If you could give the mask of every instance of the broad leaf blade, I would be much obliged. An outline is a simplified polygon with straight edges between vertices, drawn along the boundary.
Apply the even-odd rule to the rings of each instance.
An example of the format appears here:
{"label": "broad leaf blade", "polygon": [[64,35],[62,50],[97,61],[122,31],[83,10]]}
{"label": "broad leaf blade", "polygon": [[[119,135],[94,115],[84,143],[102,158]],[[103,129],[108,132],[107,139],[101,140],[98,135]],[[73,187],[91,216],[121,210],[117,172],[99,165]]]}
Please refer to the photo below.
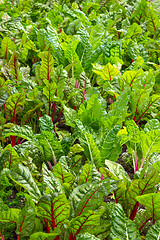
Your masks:
{"label": "broad leaf blade", "polygon": [[125,240],[123,239],[130,240],[141,240],[141,237],[137,228],[134,222],[128,219],[125,214],[120,204],[116,204],[114,207],[114,209],[112,215],[112,222],[110,235],[110,239],[113,240],[117,238],[121,240]]}
{"label": "broad leaf blade", "polygon": [[18,164],[17,166],[12,169],[11,170],[9,174],[9,175],[13,181],[14,181],[21,186],[28,190],[29,193],[34,201],[37,203],[41,196],[41,194],[28,168],[22,165]]}
{"label": "broad leaf blade", "polygon": [[60,226],[65,223],[70,214],[70,204],[65,195],[63,193],[55,197],[52,197],[45,195],[41,198],[38,204],[38,208],[37,212],[38,216],[42,217],[49,220],[50,224],[51,225],[53,230],[58,227],[58,228],[62,227]]}

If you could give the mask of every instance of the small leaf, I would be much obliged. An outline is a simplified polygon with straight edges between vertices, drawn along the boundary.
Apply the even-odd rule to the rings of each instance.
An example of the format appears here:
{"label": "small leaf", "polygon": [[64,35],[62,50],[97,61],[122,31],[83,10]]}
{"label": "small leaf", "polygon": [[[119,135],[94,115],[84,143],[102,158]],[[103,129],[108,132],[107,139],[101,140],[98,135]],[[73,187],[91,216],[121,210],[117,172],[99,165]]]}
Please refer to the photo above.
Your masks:
{"label": "small leaf", "polygon": [[14,51],[9,62],[9,65],[11,69],[10,73],[14,78],[14,79],[18,80],[19,78],[19,67],[20,63],[18,61],[19,56],[20,56],[19,52],[15,51]]}
{"label": "small leaf", "polygon": [[40,75],[43,80],[48,80],[48,82],[53,75],[54,69],[54,60],[52,55],[49,51],[45,51],[41,53],[40,52],[40,56],[42,60],[40,71]]}

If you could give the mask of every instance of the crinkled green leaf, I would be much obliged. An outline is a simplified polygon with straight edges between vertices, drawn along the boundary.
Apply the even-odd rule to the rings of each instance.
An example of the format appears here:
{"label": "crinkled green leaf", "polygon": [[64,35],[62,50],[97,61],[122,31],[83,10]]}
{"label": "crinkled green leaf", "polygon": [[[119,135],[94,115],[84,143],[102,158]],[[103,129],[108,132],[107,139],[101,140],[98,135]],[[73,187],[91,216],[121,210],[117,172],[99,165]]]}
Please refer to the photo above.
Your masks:
{"label": "crinkled green leaf", "polygon": [[11,170],[9,174],[9,175],[13,181],[14,181],[19,185],[26,189],[29,193],[34,201],[37,203],[41,196],[41,194],[31,174],[28,168],[22,165],[18,164],[17,166],[12,169]]}
{"label": "crinkled green leaf", "polygon": [[0,54],[1,52],[1,57],[5,59],[8,59],[10,55],[10,50],[13,51],[14,51],[16,47],[14,43],[13,43],[9,37],[4,37],[1,43],[1,47]]}
{"label": "crinkled green leaf", "polygon": [[141,134],[141,138],[142,140],[141,144],[144,157],[143,161],[144,161],[148,158],[150,154],[156,152],[160,152],[160,130],[158,129],[159,130],[154,130],[150,131],[145,134]]}
{"label": "crinkled green leaf", "polygon": [[54,69],[54,60],[52,55],[49,51],[45,51],[41,53],[40,52],[40,56],[42,60],[40,71],[40,75],[43,80],[48,80],[48,82],[53,75]]}
{"label": "crinkled green leaf", "polygon": [[135,84],[134,83],[137,79],[137,77],[140,77],[138,76],[143,75],[143,71],[144,70],[140,69],[137,71],[132,70],[128,71],[125,71],[123,75],[123,78],[127,84],[131,86]]}
{"label": "crinkled green leaf", "polygon": [[73,174],[69,172],[65,171],[61,163],[62,162],[58,162],[54,167],[53,170],[53,174],[59,179],[61,183],[66,183],[73,184],[74,178]]}
{"label": "crinkled green leaf", "polygon": [[11,145],[12,144],[9,144],[2,150],[0,158],[1,162],[2,169],[5,163],[5,167],[10,169],[10,168],[14,167],[14,165],[18,164],[20,161],[19,155],[18,154]]}
{"label": "crinkled green leaf", "polygon": [[43,148],[44,156],[45,154],[46,161],[50,161],[53,162],[54,166],[56,164],[58,159],[63,155],[63,151],[62,150],[60,141],[56,140],[55,138],[55,134],[51,132],[47,131],[42,131],[41,134],[38,134],[35,136],[38,141],[40,147],[41,146]]}
{"label": "crinkled green leaf", "polygon": [[95,236],[88,233],[83,233],[85,234],[77,234],[79,235],[75,238],[78,240],[99,240],[99,238],[95,237]]}
{"label": "crinkled green leaf", "polygon": [[26,100],[25,95],[24,93],[14,93],[14,94],[10,96],[7,100],[5,105],[6,109],[6,118],[11,121],[15,121],[15,118],[17,114],[23,111],[23,107],[25,103]]}
{"label": "crinkled green leaf", "polygon": [[160,238],[160,220],[158,220],[155,222],[156,223],[152,225],[148,231],[146,235],[145,240],[159,240]]}
{"label": "crinkled green leaf", "polygon": [[48,170],[48,169],[45,163],[44,163],[42,167],[43,175],[43,184],[46,192],[48,192],[52,194],[58,194],[63,193],[63,188],[59,179],[55,177],[55,176],[52,171]]}
{"label": "crinkled green leaf", "polygon": [[153,120],[149,120],[145,125],[144,130],[146,133],[153,130],[159,130],[160,128],[160,123],[158,119],[151,119]]}
{"label": "crinkled green leaf", "polygon": [[114,207],[112,215],[112,222],[110,235],[110,239],[113,240],[117,238],[121,240],[127,239],[128,240],[141,240],[141,237],[137,228],[134,222],[127,218],[123,210],[121,205],[120,204],[116,204]]}
{"label": "crinkled green leaf", "polygon": [[70,196],[70,200],[71,200],[73,204],[73,208],[76,214],[76,216],[80,216],[81,214],[85,213],[89,210],[94,210],[98,208],[103,201],[103,197],[104,195],[108,195],[110,191],[110,182],[109,180],[105,180],[104,182],[102,181],[98,183],[86,183],[75,188]]}
{"label": "crinkled green leaf", "polygon": [[58,36],[56,29],[52,28],[54,27],[48,26],[47,29],[46,38],[51,45],[51,47],[52,47],[54,51],[54,55],[59,62],[59,64],[62,64],[64,61],[64,56],[62,48],[59,37]]}
{"label": "crinkled green leaf", "polygon": [[25,125],[29,120],[36,112],[36,111],[44,105],[43,102],[40,102],[36,107],[29,110],[24,114],[22,120],[21,121],[21,125]]}
{"label": "crinkled green leaf", "polygon": [[87,228],[90,228],[90,226],[95,226],[100,224],[100,219],[101,213],[96,212],[89,210],[87,210],[89,211],[85,213],[72,219],[69,223],[69,228],[71,231],[72,236],[76,236],[80,233],[86,231],[87,233]]}
{"label": "crinkled green leaf", "polygon": [[20,65],[18,61],[20,55],[19,52],[15,51],[14,51],[9,62],[10,69],[11,69],[10,73],[14,78],[15,80],[19,80],[19,65]]}
{"label": "crinkled green leaf", "polygon": [[53,125],[52,118],[50,116],[46,115],[44,115],[44,116],[39,118],[40,129],[42,133],[42,131],[46,131],[54,133]]}
{"label": "crinkled green leaf", "polygon": [[86,156],[91,162],[91,163],[96,165],[96,167],[99,167],[101,164],[101,154],[91,134],[89,132],[88,134],[86,130],[83,126],[80,121],[78,122],[77,122],[79,130],[80,130],[81,134],[79,134],[78,138],[84,150],[84,153]]}
{"label": "crinkled green leaf", "polygon": [[58,227],[59,228],[65,223],[70,214],[70,204],[66,197],[66,195],[62,193],[55,197],[51,197],[47,195],[44,195],[40,200],[38,204],[37,215],[46,219],[48,219],[48,220],[51,225],[53,230]]}
{"label": "crinkled green leaf", "polygon": [[89,182],[92,182],[92,169],[93,165],[89,164],[85,164],[83,167],[82,171],[80,175],[79,181],[79,185]]}
{"label": "crinkled green leaf", "polygon": [[132,39],[136,38],[137,35],[142,33],[142,29],[137,23],[133,23],[127,30],[128,30],[128,35],[126,36]]}
{"label": "crinkled green leaf", "polygon": [[106,160],[111,160],[116,162],[122,150],[120,143],[120,142],[117,137],[117,133],[118,133],[121,127],[120,125],[116,125],[115,127],[105,133],[103,138],[101,142],[100,149],[101,156],[103,163]]}
{"label": "crinkled green leaf", "polygon": [[26,125],[22,127],[18,125],[17,125],[15,126],[14,126],[10,129],[6,129],[3,134],[4,134],[4,137],[15,136],[20,137],[29,141],[33,139],[33,134],[32,129],[31,127]]}
{"label": "crinkled green leaf", "polygon": [[21,210],[19,209],[14,208],[10,208],[6,211],[2,211],[0,214],[0,222],[12,222],[16,224],[17,224],[18,218],[19,218],[19,214]]}
{"label": "crinkled green leaf", "polygon": [[62,43],[62,48],[64,51],[64,55],[65,57],[71,65],[72,73],[72,78],[76,77],[76,78],[80,76],[80,75],[83,71],[83,69],[79,58],[76,52],[76,49],[78,44],[80,40],[79,37],[77,37],[70,42],[71,43],[65,43],[67,42]]}

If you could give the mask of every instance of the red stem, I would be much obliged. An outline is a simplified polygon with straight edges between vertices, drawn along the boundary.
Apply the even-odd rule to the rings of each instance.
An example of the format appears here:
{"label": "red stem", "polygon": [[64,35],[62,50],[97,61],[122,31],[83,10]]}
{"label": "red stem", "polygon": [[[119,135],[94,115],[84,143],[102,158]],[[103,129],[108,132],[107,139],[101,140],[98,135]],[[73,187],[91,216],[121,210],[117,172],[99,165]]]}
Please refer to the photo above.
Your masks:
{"label": "red stem", "polygon": [[113,191],[116,203],[118,203],[118,199],[117,199],[115,191]]}
{"label": "red stem", "polygon": [[2,233],[0,231],[0,234],[1,240],[4,240]]}
{"label": "red stem", "polygon": [[45,217],[44,220],[44,221],[46,225],[47,233],[50,233],[50,227],[49,229],[48,219],[45,220]]}
{"label": "red stem", "polygon": [[139,204],[139,202],[137,201],[130,215],[130,219],[133,221],[135,217],[138,210]]}

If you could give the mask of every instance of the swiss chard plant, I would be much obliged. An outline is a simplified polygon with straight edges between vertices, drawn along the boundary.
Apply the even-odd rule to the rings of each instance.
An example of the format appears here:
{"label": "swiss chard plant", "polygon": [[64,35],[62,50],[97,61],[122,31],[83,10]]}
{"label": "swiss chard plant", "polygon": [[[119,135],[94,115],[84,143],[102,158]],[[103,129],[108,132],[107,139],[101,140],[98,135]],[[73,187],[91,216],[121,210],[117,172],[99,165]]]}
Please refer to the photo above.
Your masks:
{"label": "swiss chard plant", "polygon": [[99,0],[77,1],[68,1],[26,0],[15,1],[1,0],[0,5],[0,144],[0,238],[21,240],[34,239],[77,240],[89,240],[158,239],[160,235],[159,222],[160,142],[160,36],[160,6],[158,1],[139,0],[135,1],[103,1]]}

